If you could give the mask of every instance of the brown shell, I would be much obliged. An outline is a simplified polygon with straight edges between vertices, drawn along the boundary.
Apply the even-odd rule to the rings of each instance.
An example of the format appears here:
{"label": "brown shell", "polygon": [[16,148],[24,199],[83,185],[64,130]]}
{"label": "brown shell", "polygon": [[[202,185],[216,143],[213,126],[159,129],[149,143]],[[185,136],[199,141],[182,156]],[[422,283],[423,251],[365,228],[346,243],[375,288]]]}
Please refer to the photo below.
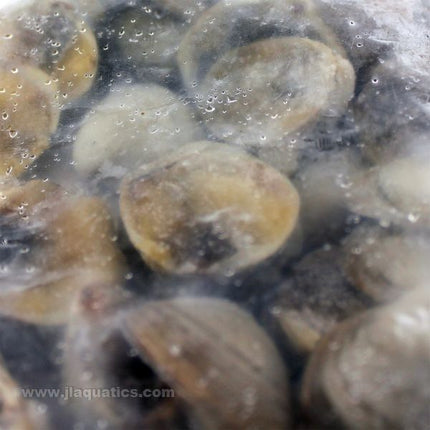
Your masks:
{"label": "brown shell", "polygon": [[20,248],[16,250],[12,248],[12,260],[7,263],[7,271],[2,276],[1,282],[3,286],[0,293],[0,313],[37,324],[62,324],[67,321],[72,299],[83,286],[94,284],[114,284],[120,281],[122,272],[122,258],[113,241],[114,235],[109,215],[103,203],[97,198],[70,196],[58,186],[40,181],[31,181],[22,185],[16,184],[4,184],[1,189],[0,217],[6,241],[9,234],[13,243],[18,241]]}
{"label": "brown shell", "polygon": [[162,161],[148,165],[124,180],[121,186],[120,196],[121,216],[130,239],[146,261],[155,268],[174,273],[230,273],[259,262],[276,252],[286,241],[295,227],[299,209],[299,197],[292,184],[278,172],[244,152],[228,146],[212,142],[199,142],[189,145]]}
{"label": "brown shell", "polygon": [[302,401],[308,412],[317,419],[318,425],[324,424],[329,428],[333,428],[335,422],[341,422],[349,429],[402,429],[406,428],[425,429],[430,419],[430,413],[428,407],[430,376],[428,364],[430,360],[429,335],[430,329],[430,308],[428,304],[428,288],[416,290],[389,305],[362,314],[339,325],[319,343],[308,365],[303,382]]}

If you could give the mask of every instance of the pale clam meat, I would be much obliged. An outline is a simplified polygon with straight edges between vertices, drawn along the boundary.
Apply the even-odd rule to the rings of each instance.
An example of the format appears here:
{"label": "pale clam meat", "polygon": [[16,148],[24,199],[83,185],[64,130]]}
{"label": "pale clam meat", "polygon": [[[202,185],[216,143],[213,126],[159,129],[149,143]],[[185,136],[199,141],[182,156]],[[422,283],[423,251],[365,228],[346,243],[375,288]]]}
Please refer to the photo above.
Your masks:
{"label": "pale clam meat", "polygon": [[379,220],[382,225],[398,225],[408,228],[428,228],[430,224],[430,176],[429,172],[430,160],[428,155],[420,157],[414,154],[413,156],[399,158],[368,169],[358,174],[353,180],[353,185],[350,190],[349,207],[358,214]]}
{"label": "pale clam meat", "polygon": [[111,172],[119,170],[120,176],[129,170],[163,157],[185,144],[203,138],[203,133],[194,117],[193,112],[179,96],[166,88],[154,84],[136,85],[114,87],[106,98],[102,100],[96,108],[85,117],[76,138],[73,150],[73,157],[79,172],[88,175],[103,170],[103,166],[114,166],[114,169],[104,169]]}
{"label": "pale clam meat", "polygon": [[12,182],[1,185],[0,220],[2,227],[2,244],[1,248],[2,270],[0,277],[0,313],[11,317],[38,324],[64,324],[68,319],[71,304],[70,300],[84,286],[94,284],[114,284],[120,282],[123,269],[122,258],[113,241],[114,234],[109,215],[103,203],[97,198],[72,196],[56,185],[36,180],[21,184]]}
{"label": "pale clam meat", "polygon": [[359,288],[378,302],[390,300],[413,289],[427,285],[430,274],[430,243],[427,235],[410,233],[403,231],[394,232],[378,227],[371,227],[364,225],[356,229],[344,242],[346,271],[352,284]]}
{"label": "pale clam meat", "polygon": [[73,4],[67,1],[41,0],[43,1],[35,1],[23,8],[18,5],[13,12],[6,15],[0,14],[0,20],[3,35],[0,45],[0,52],[3,58],[19,67],[19,63],[32,64],[41,68],[52,76],[54,80],[58,82],[58,87],[66,101],[76,99],[88,91],[94,81],[98,65],[98,49],[96,39],[90,27],[79,16]]}
{"label": "pale clam meat", "polygon": [[18,176],[43,152],[48,148],[50,136],[56,129],[59,120],[60,112],[57,100],[57,87],[48,74],[34,67],[22,64],[16,67],[8,63],[2,63],[0,69],[0,176],[8,174]]}
{"label": "pale clam meat", "polygon": [[304,38],[286,37],[262,40],[233,50],[223,55],[208,73],[199,88],[199,96],[202,100],[201,109],[202,119],[213,135],[222,140],[250,148],[281,145],[297,131],[314,123],[322,115],[337,116],[344,111],[353,94],[355,76],[351,64],[322,43]]}
{"label": "pale clam meat", "polygon": [[[183,297],[169,300],[149,302],[133,306],[114,316],[115,322],[108,323],[99,317],[95,319],[87,314],[88,321],[83,320],[74,327],[69,345],[71,349],[66,359],[65,376],[75,383],[84,386],[107,387],[118,377],[120,384],[129,381],[131,387],[141,390],[150,382],[148,376],[151,368],[153,378],[158,377],[160,381],[159,387],[169,387],[175,395],[175,408],[182,408],[192,428],[217,429],[225,428],[238,429],[252,427],[258,429],[283,429],[288,427],[289,417],[288,402],[288,383],[285,368],[273,343],[250,315],[232,303],[219,299]],[[140,422],[142,427],[156,416],[164,418],[164,428],[178,428],[174,421],[175,415],[168,411],[171,406],[166,399],[150,408],[143,406],[136,410],[136,405],[118,402],[114,405],[111,399],[97,399],[92,411],[100,419],[104,419],[116,428],[126,425],[128,429]],[[128,370],[122,368],[122,362],[138,359],[146,381],[139,379],[139,374],[135,372],[134,376],[120,375]],[[97,364],[100,356],[105,357],[101,366]],[[91,375],[87,381],[84,374]],[[153,424],[150,428],[160,428]]]}
{"label": "pale clam meat", "polygon": [[343,48],[332,31],[323,22],[315,12],[311,1],[279,0],[221,0],[202,14],[186,35],[181,43],[178,55],[178,61],[185,85],[193,92],[198,92],[198,87],[214,63],[226,53],[232,49],[266,38],[284,36],[307,37],[318,40],[327,45],[340,55],[345,56]]}
{"label": "pale clam meat", "polygon": [[130,239],[148,264],[164,271],[178,273],[230,273],[260,262],[275,253],[285,243],[295,227],[299,210],[299,196],[291,183],[274,169],[242,151],[225,145],[212,142],[198,142],[185,147],[171,156],[138,170],[124,180],[121,186],[120,196],[121,216]]}
{"label": "pale clam meat", "polygon": [[330,428],[337,428],[340,422],[348,429],[406,429],[423,430],[427,428],[430,417],[428,403],[430,396],[430,374],[429,370],[430,354],[430,309],[428,288],[417,290],[386,306],[366,312],[339,325],[320,342],[308,365],[303,383],[302,400],[309,413],[316,417],[319,427]]}

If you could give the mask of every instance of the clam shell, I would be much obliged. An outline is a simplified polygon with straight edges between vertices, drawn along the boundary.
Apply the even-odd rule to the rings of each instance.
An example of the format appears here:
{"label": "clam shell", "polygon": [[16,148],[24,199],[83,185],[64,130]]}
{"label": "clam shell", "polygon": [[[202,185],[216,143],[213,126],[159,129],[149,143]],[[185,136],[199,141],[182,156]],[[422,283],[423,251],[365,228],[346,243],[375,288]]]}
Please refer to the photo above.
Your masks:
{"label": "clam shell", "polygon": [[343,323],[338,326],[320,342],[311,359],[305,374],[302,393],[302,402],[311,414],[318,417],[318,426],[324,424],[333,429],[335,421],[341,421],[347,428],[356,429],[426,429],[430,418],[428,406],[430,379],[428,363],[430,362],[430,309],[428,297],[428,288],[414,291],[389,305],[370,311]]}
{"label": "clam shell", "polygon": [[0,52],[3,58],[15,65],[20,63],[29,64],[42,68],[45,72],[49,73],[58,84],[59,89],[66,100],[73,100],[83,95],[91,86],[94,80],[98,65],[98,51],[96,39],[92,31],[77,13],[73,2],[65,1],[42,0],[33,2],[25,7],[18,6],[7,15],[0,15],[2,31],[12,36],[2,38],[0,45]]}
{"label": "clam shell", "polygon": [[120,197],[121,215],[129,237],[146,262],[155,268],[174,273],[231,273],[261,261],[273,254],[285,243],[295,227],[299,209],[299,196],[291,183],[275,170],[242,151],[214,142],[197,142],[186,147],[160,162],[148,165],[125,178],[121,186]]}
{"label": "clam shell", "polygon": [[120,281],[122,273],[122,259],[112,239],[114,235],[109,215],[103,203],[97,198],[69,196],[57,186],[39,181],[31,181],[22,185],[10,184],[2,187],[1,192],[0,216],[3,233],[3,271],[0,277],[0,313],[22,320],[38,324],[64,324],[68,319],[71,304],[70,300],[84,286],[94,284],[114,284]]}
{"label": "clam shell", "polygon": [[237,0],[233,1],[221,0],[202,14],[183,39],[178,54],[178,61],[184,82],[189,89],[202,81],[212,66],[226,51],[269,37],[286,35],[300,37],[309,37],[323,42],[340,54],[344,56],[344,50],[332,32],[315,13],[311,2],[306,0],[298,2],[293,0]]}
{"label": "clam shell", "polygon": [[56,100],[57,92],[57,87],[48,74],[34,67],[22,64],[15,67],[8,63],[2,63],[0,69],[0,151],[1,155],[0,170],[0,175],[7,175],[18,176],[48,147],[50,134],[56,129],[60,113],[58,104]]}
{"label": "clam shell", "polygon": [[417,287],[426,285],[430,276],[430,270],[428,262],[430,261],[430,242],[427,235],[402,232],[391,232],[379,227],[362,226],[357,228],[344,242],[345,258],[345,269],[348,274],[351,283],[379,302],[388,301]]}
{"label": "clam shell", "polygon": [[165,88],[157,85],[134,85],[114,87],[111,94],[101,101],[94,111],[85,118],[77,135],[73,150],[73,157],[79,172],[87,175],[103,169],[103,166],[112,166],[116,168],[107,168],[107,174],[120,170],[120,176],[126,172],[141,165],[158,159],[177,149],[184,144],[192,141],[201,139],[203,135],[198,124],[194,119],[193,113],[176,94]]}
{"label": "clam shell", "polygon": [[[132,307],[112,316],[95,320],[87,315],[87,323],[70,326],[74,336],[68,344],[72,350],[66,356],[65,376],[73,381],[75,386],[108,387],[118,370],[118,360],[111,358],[119,353],[115,346],[127,344],[134,357],[140,357],[143,366],[148,366],[160,380],[174,391],[175,399],[186,412],[191,428],[218,429],[268,428],[279,429],[288,428],[289,413],[288,402],[288,381],[282,361],[272,342],[249,314],[228,301],[217,299],[183,297],[169,300],[149,302]],[[92,406],[94,414],[116,428],[136,422],[144,424],[154,411],[146,410],[127,409],[127,404],[106,399],[97,399]],[[172,422],[167,421],[164,428],[176,428]],[[160,403],[157,408],[165,409],[169,407],[166,403]],[[134,386],[143,387],[137,379]],[[83,373],[91,376],[84,380]],[[123,375],[124,381],[129,377]]]}
{"label": "clam shell", "polygon": [[199,95],[202,101],[201,108],[202,119],[213,135],[220,139],[249,148],[281,145],[296,132],[314,123],[322,115],[337,116],[344,111],[353,94],[355,78],[354,72],[349,62],[322,43],[304,38],[287,37],[262,40],[233,50],[223,55],[209,71],[199,89]]}

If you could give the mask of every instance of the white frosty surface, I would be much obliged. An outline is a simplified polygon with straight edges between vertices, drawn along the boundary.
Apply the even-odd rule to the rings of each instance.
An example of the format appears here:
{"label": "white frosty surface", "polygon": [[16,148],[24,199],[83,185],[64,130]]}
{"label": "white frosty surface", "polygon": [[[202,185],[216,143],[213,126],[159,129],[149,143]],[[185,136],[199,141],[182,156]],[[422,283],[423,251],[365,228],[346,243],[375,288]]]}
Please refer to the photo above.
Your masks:
{"label": "white frosty surface", "polygon": [[322,0],[320,1],[340,8],[344,5],[354,6],[364,11],[369,17],[373,18],[377,26],[376,28],[370,30],[370,39],[384,43],[392,46],[399,62],[403,65],[421,74],[428,74],[430,67],[430,2],[426,0]]}

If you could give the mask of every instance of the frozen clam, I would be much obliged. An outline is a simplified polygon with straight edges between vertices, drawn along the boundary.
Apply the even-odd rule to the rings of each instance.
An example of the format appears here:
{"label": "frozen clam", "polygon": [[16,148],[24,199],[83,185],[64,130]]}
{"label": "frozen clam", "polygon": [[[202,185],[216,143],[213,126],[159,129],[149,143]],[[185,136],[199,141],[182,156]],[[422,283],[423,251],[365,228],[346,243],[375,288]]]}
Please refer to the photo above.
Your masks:
{"label": "frozen clam", "polygon": [[376,219],[384,226],[397,225],[409,228],[428,228],[430,224],[430,155],[422,156],[414,155],[396,159],[371,168],[357,175],[353,180],[353,185],[350,191],[349,205],[352,210],[361,215]]}
{"label": "frozen clam", "polygon": [[145,261],[155,268],[174,273],[231,273],[261,261],[275,253],[286,241],[295,227],[299,210],[299,197],[293,185],[276,170],[238,149],[213,142],[198,142],[185,147],[171,156],[142,168],[123,181],[120,193],[121,215],[130,239],[141,254]]}
{"label": "frozen clam", "polygon": [[336,247],[325,247],[312,252],[302,259],[294,268],[291,276],[283,283],[271,308],[271,315],[277,322],[285,339],[298,353],[307,354],[313,351],[317,343],[323,335],[330,331],[336,324],[345,319],[366,309],[366,300],[354,291],[353,287],[348,283],[341,263],[343,249]]}
{"label": "frozen clam", "polygon": [[0,402],[1,406],[0,415],[0,428],[3,430],[43,430],[49,428],[43,414],[37,411],[37,405],[33,402],[24,400],[21,395],[19,388],[6,369],[3,362],[0,359]]}
{"label": "frozen clam", "polygon": [[417,233],[408,233],[404,231],[393,232],[379,227],[371,227],[364,225],[355,230],[345,241],[344,245],[346,269],[351,283],[379,302],[390,300],[415,288],[427,285],[430,278],[430,241],[428,235]]}
{"label": "frozen clam", "polygon": [[357,429],[407,429],[425,430],[430,420],[430,411],[428,407],[430,395],[430,374],[429,370],[430,354],[430,313],[429,292],[428,288],[417,290],[386,306],[369,311],[339,325],[320,342],[309,363],[303,383],[302,400],[306,408],[315,418],[319,428],[339,428],[335,423],[342,422],[346,428]]}
{"label": "frozen clam", "polygon": [[203,136],[198,123],[194,119],[194,115],[190,108],[176,94],[165,88],[157,85],[142,85],[122,86],[113,88],[110,95],[100,102],[94,111],[88,114],[84,120],[77,136],[73,151],[73,156],[77,170],[84,174],[90,174],[100,170],[121,176],[128,171],[138,166],[158,159],[177,149],[184,144],[196,140],[200,140]]}
{"label": "frozen clam", "polygon": [[17,67],[20,63],[33,64],[50,74],[58,84],[59,89],[65,98],[72,100],[87,92],[94,80],[98,65],[98,51],[96,39],[92,31],[77,13],[72,2],[66,1],[43,0],[33,2],[25,7],[17,7],[11,12],[7,16],[0,14],[0,21],[2,28],[2,36],[0,46],[0,54],[6,59]]}
{"label": "frozen clam", "polygon": [[108,388],[118,386],[141,393],[165,390],[166,396],[152,401],[124,399],[115,402],[110,399],[99,398],[86,403],[96,415],[114,428],[161,428],[242,429],[246,428],[265,429],[283,429],[288,427],[289,413],[287,375],[281,359],[274,345],[265,333],[247,313],[228,301],[217,299],[184,297],[169,300],[149,302],[129,308],[112,317],[92,317],[86,312],[86,319],[81,317],[70,327],[65,366],[66,382],[71,382],[75,386]]}
{"label": "frozen clam", "polygon": [[203,100],[201,115],[205,124],[216,137],[248,148],[285,145],[287,140],[296,132],[315,123],[320,116],[338,116],[344,111],[353,93],[355,77],[352,67],[349,62],[322,43],[304,38],[287,37],[262,40],[230,51],[221,57],[208,73],[199,88],[199,97]]}
{"label": "frozen clam", "polygon": [[7,63],[2,63],[0,67],[0,176],[8,174],[18,177],[42,152],[48,148],[50,136],[57,127],[60,113],[58,104],[56,100],[57,87],[48,74],[34,67],[21,64],[17,68]]}
{"label": "frozen clam", "polygon": [[2,184],[0,191],[0,219],[2,231],[2,242],[0,247],[2,266],[0,277],[0,313],[11,317],[38,324],[63,324],[68,318],[71,298],[84,286],[90,284],[114,284],[120,281],[122,273],[122,260],[113,240],[114,235],[110,222],[110,217],[101,201],[95,198],[70,196],[59,187],[48,182],[35,180],[22,184],[12,182]]}
{"label": "frozen clam", "polygon": [[272,37],[287,36],[303,37],[321,41],[340,55],[345,56],[343,48],[332,31],[323,22],[315,12],[311,1],[279,0],[221,0],[202,14],[187,34],[181,43],[178,55],[178,61],[185,85],[190,89],[199,85],[215,62],[230,50],[259,40]]}

